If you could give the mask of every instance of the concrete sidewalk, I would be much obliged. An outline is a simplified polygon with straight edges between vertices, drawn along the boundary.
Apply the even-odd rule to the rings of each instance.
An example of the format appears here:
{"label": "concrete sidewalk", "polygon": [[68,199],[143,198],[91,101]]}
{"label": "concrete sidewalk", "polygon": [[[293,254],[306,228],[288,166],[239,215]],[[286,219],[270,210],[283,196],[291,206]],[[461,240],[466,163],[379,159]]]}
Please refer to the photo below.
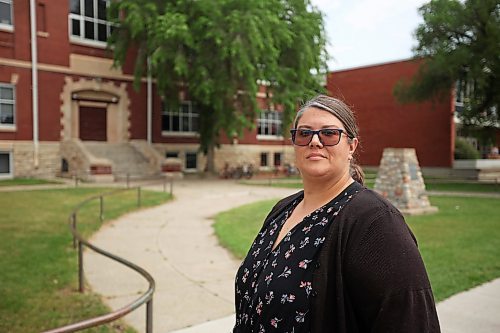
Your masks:
{"label": "concrete sidewalk", "polygon": [[[280,198],[297,191],[293,189],[238,185],[232,181],[210,180],[184,180],[176,183],[174,187],[175,200],[161,206],[132,213],[104,226],[91,240],[94,244],[119,255],[143,267],[154,276],[157,285],[153,304],[154,332],[197,333],[230,332],[234,323],[234,276],[239,264],[228,252],[219,246],[211,225],[213,216],[218,213],[243,204],[270,198]],[[480,333],[500,332],[500,297],[500,278],[470,291],[456,295],[437,305],[443,333]],[[111,308],[116,310],[135,299],[148,288],[146,282],[136,273],[88,250],[84,257],[86,279],[92,289],[102,295]],[[145,309],[138,309],[126,317],[126,321],[140,332],[145,332]]]}

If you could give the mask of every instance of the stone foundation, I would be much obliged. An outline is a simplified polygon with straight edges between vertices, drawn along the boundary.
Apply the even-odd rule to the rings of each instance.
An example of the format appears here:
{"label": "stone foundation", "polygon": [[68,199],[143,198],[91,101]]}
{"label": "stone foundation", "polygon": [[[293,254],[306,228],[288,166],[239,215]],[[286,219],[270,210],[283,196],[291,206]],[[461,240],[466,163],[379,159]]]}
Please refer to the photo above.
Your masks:
{"label": "stone foundation", "polygon": [[422,175],[417,158],[415,149],[411,148],[385,148],[383,154],[375,184],[375,191],[379,193],[386,198],[392,203],[404,214],[413,215],[417,214],[432,213],[438,211],[437,207],[431,206],[426,194],[424,181]]}
{"label": "stone foundation", "polygon": [[0,150],[12,153],[12,177],[24,177],[54,178],[60,170],[61,168],[60,146],[59,142],[40,142],[38,152],[39,150],[37,165],[35,159],[35,149],[32,141],[2,141],[0,144]]}
{"label": "stone foundation", "polygon": [[[221,171],[226,163],[233,167],[246,164],[253,164],[258,171],[270,171],[274,170],[274,153],[282,153],[282,157],[281,164],[282,166],[288,163],[294,164],[294,154],[292,145],[264,145],[224,144],[215,150],[215,167],[216,171]],[[202,153],[198,151],[200,145],[196,144],[154,144],[154,146],[164,157],[169,152],[178,152],[178,158],[182,164],[182,169],[184,169],[186,164],[185,157],[186,152],[197,152],[197,171],[203,171],[206,164],[206,156]],[[260,161],[261,153],[268,153],[268,164],[265,168],[260,166]]]}

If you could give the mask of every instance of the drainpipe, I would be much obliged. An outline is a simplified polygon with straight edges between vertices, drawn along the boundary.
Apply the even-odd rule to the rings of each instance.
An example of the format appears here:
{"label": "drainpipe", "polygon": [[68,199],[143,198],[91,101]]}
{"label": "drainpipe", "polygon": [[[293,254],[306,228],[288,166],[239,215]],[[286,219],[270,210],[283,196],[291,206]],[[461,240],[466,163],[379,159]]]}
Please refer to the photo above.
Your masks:
{"label": "drainpipe", "polygon": [[152,145],[152,87],[151,66],[151,62],[150,57],[148,57],[147,62],[148,71],[147,82],[147,140],[148,144]]}
{"label": "drainpipe", "polygon": [[30,13],[31,35],[31,49],[32,71],[32,98],[33,120],[33,134],[34,154],[33,159],[35,168],[38,168],[39,164],[39,146],[38,107],[38,80],[37,57],[37,46],[36,23],[36,7],[35,0],[30,0]]}

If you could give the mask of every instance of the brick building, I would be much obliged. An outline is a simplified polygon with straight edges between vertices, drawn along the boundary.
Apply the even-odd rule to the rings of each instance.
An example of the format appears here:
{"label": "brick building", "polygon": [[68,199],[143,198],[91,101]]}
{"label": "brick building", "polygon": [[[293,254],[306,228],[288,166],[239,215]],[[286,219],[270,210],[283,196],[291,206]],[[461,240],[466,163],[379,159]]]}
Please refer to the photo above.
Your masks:
{"label": "brick building", "polygon": [[[184,101],[179,110],[165,110],[152,82],[144,78],[140,91],[135,91],[132,86],[133,58],[121,69],[112,69],[112,59],[106,48],[106,41],[113,26],[106,20],[107,0],[0,0],[0,177],[29,176],[49,176],[76,172],[85,178],[128,172],[137,173],[146,168],[151,173],[159,172],[166,156],[180,158],[183,171],[201,171],[205,165],[204,156],[198,152],[197,122],[200,110],[188,100]],[[252,163],[266,170],[282,164],[290,155],[291,149],[281,133],[281,112],[265,109],[264,94],[259,92],[257,98],[263,109],[254,130],[247,130],[243,138],[223,138],[221,147],[217,150],[216,167],[220,168],[226,161],[235,164]],[[138,164],[137,168],[132,168],[133,163]]]}
{"label": "brick building", "polygon": [[387,147],[398,148],[415,148],[421,166],[428,167],[451,168],[453,164],[454,140],[455,136],[454,101],[452,91],[440,100],[416,104],[399,104],[393,95],[394,86],[401,79],[411,78],[418,70],[419,62],[412,60],[399,61],[332,72],[328,76],[327,87],[330,94],[346,101],[356,113],[360,129],[361,149],[359,157],[361,165],[377,166],[381,160],[383,149]]}
{"label": "brick building", "polygon": [[[62,174],[77,174],[83,178],[116,177],[125,173],[160,173],[166,157],[175,157],[181,160],[183,172],[195,172],[205,169],[205,157],[199,151],[197,129],[200,110],[188,100],[184,101],[178,111],[165,109],[152,81],[144,78],[139,91],[133,90],[133,51],[123,69],[112,68],[112,57],[106,49],[106,40],[112,28],[105,15],[107,0],[0,0],[0,178],[28,176],[49,177]],[[452,95],[439,102],[399,106],[392,94],[393,85],[401,78],[409,77],[416,72],[419,65],[411,60],[332,72],[327,79],[328,91],[353,106],[360,124],[362,147],[360,161],[363,165],[378,166],[384,147],[416,147],[421,166],[451,168],[453,160],[454,124]],[[215,167],[220,170],[226,162],[233,166],[251,163],[263,170],[271,170],[278,166],[293,162],[293,151],[289,139],[283,138],[281,112],[268,108],[263,89],[256,97],[262,110],[253,130],[246,130],[242,138],[221,136],[221,145],[215,152]]]}

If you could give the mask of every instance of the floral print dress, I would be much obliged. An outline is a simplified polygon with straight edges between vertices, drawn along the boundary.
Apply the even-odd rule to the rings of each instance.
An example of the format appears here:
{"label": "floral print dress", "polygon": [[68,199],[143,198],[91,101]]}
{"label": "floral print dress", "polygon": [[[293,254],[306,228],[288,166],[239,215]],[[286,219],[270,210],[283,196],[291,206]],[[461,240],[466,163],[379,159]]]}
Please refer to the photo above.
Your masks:
{"label": "floral print dress", "polygon": [[280,243],[273,250],[273,246],[282,227],[299,202],[303,199],[303,194],[289,206],[284,208],[275,218],[264,225],[254,241],[236,276],[236,323],[233,333],[257,333],[278,332],[289,333],[310,332],[310,298],[317,295],[312,282],[317,257],[326,237],[328,228],[339,212],[362,187],[359,183],[354,182],[346,188],[343,192],[326,204],[307,216],[303,220],[287,233]]}

